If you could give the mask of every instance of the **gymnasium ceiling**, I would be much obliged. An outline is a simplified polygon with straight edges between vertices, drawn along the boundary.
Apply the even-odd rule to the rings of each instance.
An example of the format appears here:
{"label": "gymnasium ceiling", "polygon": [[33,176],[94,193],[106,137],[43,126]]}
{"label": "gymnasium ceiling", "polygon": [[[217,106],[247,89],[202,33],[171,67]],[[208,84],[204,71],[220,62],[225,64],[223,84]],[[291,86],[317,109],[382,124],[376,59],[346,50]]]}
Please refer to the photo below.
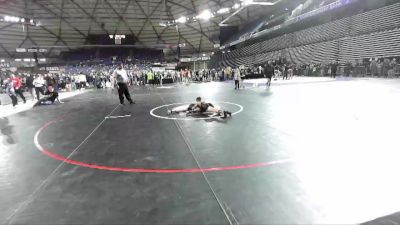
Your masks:
{"label": "gymnasium ceiling", "polygon": [[[161,26],[160,23],[175,20],[183,16],[191,18],[208,9],[212,11],[227,7],[231,8],[236,3],[241,3],[240,1],[226,0],[0,0],[0,17],[10,16],[33,19],[38,25],[24,25],[20,23],[13,23],[0,21],[0,57],[16,58],[16,48],[45,47],[49,51],[39,54],[43,57],[50,57],[58,54],[62,51],[66,51],[87,44],[87,38],[89,34],[106,34],[110,35],[117,34],[129,34],[135,36],[137,40],[135,45],[139,47],[162,48],[176,49],[177,44],[185,44],[181,51],[185,54],[208,52],[213,51],[219,35],[219,23],[231,14],[218,15],[208,20],[202,20],[192,21],[171,26]],[[241,25],[258,18],[270,15],[276,7],[283,7],[282,3],[275,6],[259,5],[250,5],[228,20],[230,25]],[[294,7],[299,0],[270,0],[273,1],[285,2]]]}

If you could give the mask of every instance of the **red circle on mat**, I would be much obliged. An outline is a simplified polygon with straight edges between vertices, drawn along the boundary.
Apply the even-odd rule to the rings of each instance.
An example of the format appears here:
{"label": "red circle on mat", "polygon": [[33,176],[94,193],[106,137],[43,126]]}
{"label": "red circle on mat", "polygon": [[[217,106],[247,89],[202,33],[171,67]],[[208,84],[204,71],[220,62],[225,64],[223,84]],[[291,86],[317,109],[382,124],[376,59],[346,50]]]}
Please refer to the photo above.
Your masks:
{"label": "red circle on mat", "polygon": [[256,163],[252,164],[246,164],[230,166],[213,167],[205,168],[197,168],[175,169],[157,169],[135,168],[130,168],[116,167],[106,166],[88,163],[69,159],[63,156],[56,154],[41,146],[39,139],[40,134],[48,127],[57,122],[60,119],[56,119],[48,122],[38,129],[34,137],[34,143],[38,150],[49,157],[63,162],[69,164],[89,168],[102,170],[123,172],[140,173],[193,173],[206,172],[223,171],[243,169],[254,168],[259,167],[263,167],[280,164],[288,163],[294,161],[291,159],[287,159]]}

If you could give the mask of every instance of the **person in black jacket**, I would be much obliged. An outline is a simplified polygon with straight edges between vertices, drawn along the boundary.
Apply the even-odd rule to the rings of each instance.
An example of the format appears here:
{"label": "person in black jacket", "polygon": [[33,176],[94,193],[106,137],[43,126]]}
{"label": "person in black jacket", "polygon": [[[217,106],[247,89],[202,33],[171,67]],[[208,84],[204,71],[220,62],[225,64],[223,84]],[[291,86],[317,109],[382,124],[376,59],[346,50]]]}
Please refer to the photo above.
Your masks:
{"label": "person in black jacket", "polygon": [[271,62],[270,61],[265,65],[264,70],[264,75],[267,79],[267,88],[269,88],[271,84],[272,77],[274,74],[274,68]]}
{"label": "person in black jacket", "polygon": [[336,61],[332,63],[331,68],[331,77],[335,79],[336,77],[337,69],[338,65]]}
{"label": "person in black jacket", "polygon": [[34,87],[33,82],[34,78],[32,74],[30,74],[26,79],[26,84],[25,84],[28,89],[30,94],[32,98],[32,100],[34,99],[34,95],[33,91]]}

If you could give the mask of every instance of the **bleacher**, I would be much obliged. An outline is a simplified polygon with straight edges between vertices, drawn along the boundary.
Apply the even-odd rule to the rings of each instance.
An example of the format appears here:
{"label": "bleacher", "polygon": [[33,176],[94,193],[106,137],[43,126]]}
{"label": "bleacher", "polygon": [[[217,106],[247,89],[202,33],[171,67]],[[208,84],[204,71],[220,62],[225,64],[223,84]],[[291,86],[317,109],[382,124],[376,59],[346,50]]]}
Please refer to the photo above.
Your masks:
{"label": "bleacher", "polygon": [[400,16],[400,3],[396,3],[385,7],[337,20],[324,24],[256,43],[227,52],[214,55],[213,61],[217,63],[215,66],[229,66],[236,67],[242,65],[248,66],[264,62],[281,58],[285,58],[294,63],[303,64],[328,62],[337,59],[341,62],[360,60],[367,58],[400,56]]}

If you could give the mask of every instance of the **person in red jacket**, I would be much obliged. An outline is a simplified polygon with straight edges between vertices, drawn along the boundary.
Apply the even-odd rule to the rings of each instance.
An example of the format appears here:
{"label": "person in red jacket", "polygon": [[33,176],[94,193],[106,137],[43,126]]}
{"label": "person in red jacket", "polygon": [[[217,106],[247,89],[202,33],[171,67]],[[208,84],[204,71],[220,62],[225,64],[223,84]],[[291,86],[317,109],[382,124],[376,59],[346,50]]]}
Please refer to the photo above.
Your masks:
{"label": "person in red jacket", "polygon": [[13,86],[15,90],[15,94],[20,96],[22,99],[25,104],[26,102],[26,100],[24,96],[22,90],[23,92],[22,87],[22,81],[20,77],[18,77],[14,74],[11,75],[11,80],[13,84]]}

